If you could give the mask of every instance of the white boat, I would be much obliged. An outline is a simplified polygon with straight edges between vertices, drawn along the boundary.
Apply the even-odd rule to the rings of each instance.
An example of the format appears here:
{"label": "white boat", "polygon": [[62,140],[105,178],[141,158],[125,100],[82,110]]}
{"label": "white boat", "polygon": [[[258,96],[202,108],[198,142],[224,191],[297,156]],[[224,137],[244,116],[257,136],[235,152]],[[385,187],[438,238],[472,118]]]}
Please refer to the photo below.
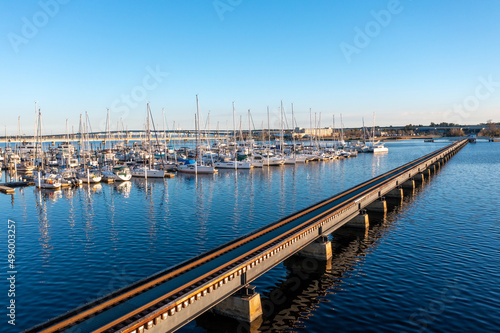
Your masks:
{"label": "white boat", "polygon": [[35,179],[35,186],[38,188],[45,189],[49,189],[53,190],[60,189],[62,185],[58,179],[57,180],[58,175],[54,174],[50,174],[42,175],[39,172],[37,176]]}
{"label": "white boat", "polygon": [[47,160],[47,164],[51,167],[57,167],[59,164],[57,159],[53,157]]}
{"label": "white boat", "polygon": [[250,169],[254,167],[251,162],[233,161],[223,161],[221,162],[216,162],[214,163],[214,167],[218,169]]}
{"label": "white boat", "polygon": [[256,168],[262,168],[263,166],[263,162],[261,161],[257,161],[253,160],[250,162],[253,167]]}
{"label": "white boat", "polygon": [[306,156],[302,154],[296,154],[295,157],[295,162],[298,163],[306,163],[307,161],[307,156]]}
{"label": "white boat", "polygon": [[159,170],[146,167],[136,167],[130,170],[132,177],[151,178],[164,178],[165,174],[164,170]]}
{"label": "white boat", "polygon": [[[182,173],[197,174],[213,174],[217,173],[217,169],[213,166],[206,165],[202,164],[196,159],[195,163],[180,165],[177,167],[177,171]],[[197,111],[195,119],[197,128],[196,135],[197,141],[200,136],[200,130],[199,121],[200,120],[199,113],[199,104],[198,95],[196,95],[196,105]],[[200,146],[197,145],[196,148],[195,156],[199,156]],[[206,148],[209,149],[209,147]]]}
{"label": "white boat", "polygon": [[297,162],[295,157],[293,156],[285,156],[284,159],[284,164],[287,165],[295,165]]}
{"label": "white boat", "polygon": [[25,161],[19,164],[18,164],[16,168],[18,172],[26,172],[24,173],[32,172],[34,168],[34,166],[32,162],[30,161]]}
{"label": "white boat", "polygon": [[385,153],[389,151],[388,148],[383,145],[384,144],[379,141],[375,142],[375,112],[373,115],[373,125],[371,142],[367,144],[368,149],[367,152],[372,153]]}
{"label": "white boat", "polygon": [[371,149],[373,153],[384,153],[389,151],[387,147],[386,147],[382,144],[378,144],[380,145],[376,145]]}
{"label": "white boat", "polygon": [[124,166],[115,166],[112,171],[116,177],[115,181],[128,181],[133,177],[129,168]]}
{"label": "white boat", "polygon": [[24,142],[19,146],[18,150],[21,155],[28,154],[41,154],[42,152],[42,150],[40,146],[39,146],[34,142]]}
{"label": "white boat", "polygon": [[383,153],[388,152],[388,148],[383,145],[383,144],[379,142],[374,142],[376,143],[367,143],[367,147],[365,152],[370,153]]}
{"label": "white boat", "polygon": [[157,166],[160,165],[160,166],[164,171],[168,171],[175,170],[177,166],[177,164],[173,162],[168,161],[164,161],[157,164]]}
{"label": "white boat", "polygon": [[265,166],[277,166],[284,165],[285,161],[285,160],[279,157],[269,155],[265,153],[261,155],[256,154],[253,159],[259,162],[260,162]]}
{"label": "white boat", "polygon": [[129,168],[125,166],[118,166],[112,167],[108,166],[101,169],[102,179],[105,180],[124,181],[128,181],[132,178],[132,174]]}
{"label": "white boat", "polygon": [[82,184],[83,182],[81,179],[77,178],[76,171],[77,170],[71,169],[61,169],[58,175],[58,179],[61,183],[63,187],[74,186],[78,186]]}
{"label": "white boat", "polygon": [[177,171],[182,173],[197,174],[212,174],[217,173],[217,169],[214,168],[216,167],[204,165],[198,165],[196,162],[192,164],[179,165],[177,168]]}
{"label": "white boat", "polygon": [[82,169],[77,174],[77,178],[81,180],[85,183],[98,183],[101,181],[102,177],[101,175],[94,171],[87,169],[86,170]]}
{"label": "white boat", "polygon": [[63,143],[59,144],[57,148],[58,152],[59,152],[66,155],[70,155],[74,154],[75,150],[75,147],[69,142],[61,142]]}

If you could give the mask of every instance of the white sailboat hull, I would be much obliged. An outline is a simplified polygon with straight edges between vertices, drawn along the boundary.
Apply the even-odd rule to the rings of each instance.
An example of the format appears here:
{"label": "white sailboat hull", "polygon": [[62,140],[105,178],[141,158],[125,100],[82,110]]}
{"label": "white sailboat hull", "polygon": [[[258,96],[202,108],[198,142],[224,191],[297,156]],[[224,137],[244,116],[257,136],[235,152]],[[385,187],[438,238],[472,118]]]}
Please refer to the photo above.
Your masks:
{"label": "white sailboat hull", "polygon": [[388,152],[388,148],[386,147],[374,147],[372,150],[373,153],[383,153]]}
{"label": "white sailboat hull", "polygon": [[177,167],[177,171],[182,173],[197,174],[212,174],[217,173],[217,169],[214,168],[216,167],[209,166],[190,164],[186,165],[180,165]]}
{"label": "white sailboat hull", "polygon": [[[164,170],[148,169],[147,172],[147,178],[164,178],[165,174]],[[136,177],[146,178],[146,170],[143,168],[140,168],[136,169],[132,169],[131,172],[131,176]]]}
{"label": "white sailboat hull", "polygon": [[250,162],[253,167],[256,168],[262,168],[263,166],[263,162],[259,161],[254,161]]}
{"label": "white sailboat hull", "polygon": [[216,162],[214,163],[214,167],[218,169],[249,169],[253,168],[253,165],[251,163],[245,162],[240,162],[228,161],[226,162]]}

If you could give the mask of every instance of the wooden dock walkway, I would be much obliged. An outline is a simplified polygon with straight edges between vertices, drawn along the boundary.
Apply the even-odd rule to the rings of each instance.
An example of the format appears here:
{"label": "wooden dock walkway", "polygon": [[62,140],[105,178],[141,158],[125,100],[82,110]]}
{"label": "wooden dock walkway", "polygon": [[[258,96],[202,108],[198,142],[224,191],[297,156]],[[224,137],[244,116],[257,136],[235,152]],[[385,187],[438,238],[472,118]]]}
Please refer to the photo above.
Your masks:
{"label": "wooden dock walkway", "polygon": [[1,185],[0,186],[0,192],[7,194],[11,194],[15,193],[15,190],[13,188]]}

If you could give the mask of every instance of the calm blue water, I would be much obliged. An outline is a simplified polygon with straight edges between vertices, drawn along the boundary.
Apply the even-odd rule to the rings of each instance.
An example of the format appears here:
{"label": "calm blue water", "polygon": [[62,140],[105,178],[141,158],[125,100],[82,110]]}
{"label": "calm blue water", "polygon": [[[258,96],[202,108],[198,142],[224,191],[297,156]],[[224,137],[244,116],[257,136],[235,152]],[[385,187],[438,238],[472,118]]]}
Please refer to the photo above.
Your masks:
{"label": "calm blue water", "polygon": [[[52,193],[39,192],[32,187],[17,189],[14,195],[0,195],[0,211],[3,257],[1,268],[3,313],[0,331],[18,332],[107,293],[223,243],[448,144],[444,142],[405,141],[389,143],[390,153],[382,155],[364,154],[355,159],[243,171],[223,171],[213,176],[195,176],[178,175],[173,179],[154,181],[135,180],[124,184],[106,184]],[[500,324],[500,198],[500,143],[479,143],[467,145],[427,184],[395,211],[375,219],[379,223],[366,233],[339,232],[333,235],[334,257],[327,263],[292,260],[278,266],[253,283],[261,294],[264,308],[264,320],[255,327],[256,331],[291,331],[295,332],[368,331],[497,331]],[[7,219],[16,221],[16,327],[7,324],[8,286],[6,281],[7,263]],[[180,331],[240,331],[245,328],[238,323],[208,314],[187,325]]]}

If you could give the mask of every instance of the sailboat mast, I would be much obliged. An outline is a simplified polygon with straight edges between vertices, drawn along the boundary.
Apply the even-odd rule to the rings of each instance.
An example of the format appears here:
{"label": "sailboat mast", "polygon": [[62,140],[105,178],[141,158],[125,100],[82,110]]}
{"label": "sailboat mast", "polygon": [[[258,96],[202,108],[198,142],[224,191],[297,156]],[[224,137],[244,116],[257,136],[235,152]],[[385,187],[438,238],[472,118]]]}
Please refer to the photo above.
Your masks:
{"label": "sailboat mast", "polygon": [[37,101],[35,101],[35,124],[34,129],[33,142],[34,140],[36,145],[37,135],[37,120],[38,114]]}
{"label": "sailboat mast", "polygon": [[248,118],[249,124],[248,139],[249,143],[252,139],[251,128],[251,116],[250,109],[248,109]]}
{"label": "sailboat mast", "polygon": [[280,147],[281,154],[283,155],[284,151],[284,132],[283,115],[284,111],[283,107],[283,103],[281,99],[281,109],[280,107],[281,113],[281,123],[280,134],[281,138]]}
{"label": "sailboat mast", "polygon": [[314,121],[314,140],[316,144],[316,148],[318,148],[318,140],[317,123],[317,112],[315,112]]}
{"label": "sailboat mast", "polygon": [[251,130],[251,116],[250,109],[248,109],[248,116],[249,128],[247,141],[249,144],[249,152],[253,157],[253,140]]}
{"label": "sailboat mast", "polygon": [[372,148],[374,144],[375,132],[375,111],[373,114],[373,122],[372,137]]}
{"label": "sailboat mast", "polygon": [[310,115],[310,127],[309,125],[310,131],[309,135],[310,139],[310,145],[312,148],[312,127],[313,129],[312,124],[312,111],[311,107],[309,111]]}
{"label": "sailboat mast", "polygon": [[363,141],[366,146],[366,130],[364,122],[364,117],[362,118],[363,128]]}
{"label": "sailboat mast", "polygon": [[[233,139],[235,146],[236,144],[236,133],[235,116],[235,104],[233,100],[232,104],[233,112]],[[236,155],[236,150],[235,153]]]}
{"label": "sailboat mast", "polygon": [[335,133],[336,135],[335,128],[335,116],[333,113],[332,120],[332,138],[334,145],[335,150],[337,147],[337,141],[335,139]]}
{"label": "sailboat mast", "polygon": [[321,126],[321,112],[319,113],[318,124],[318,144],[320,148],[321,146],[322,137]]}
{"label": "sailboat mast", "polygon": [[[270,149],[270,145],[271,137],[270,132],[271,134],[270,127],[270,120],[269,109],[269,105],[267,108],[267,112],[268,128],[268,149]],[[268,155],[269,157],[269,154]]]}
{"label": "sailboat mast", "polygon": [[[39,107],[38,116],[38,131],[40,143],[40,165],[43,169],[43,151],[42,134],[42,130],[41,132],[42,126],[41,114],[41,110]],[[35,146],[35,161],[38,154],[38,148],[36,143]]]}
{"label": "sailboat mast", "polygon": [[162,109],[162,114],[163,130],[163,139],[166,141],[165,123],[165,111],[163,107]]}
{"label": "sailboat mast", "polygon": [[150,117],[151,109],[150,111],[149,101],[147,104],[147,113],[148,115],[147,120],[148,144],[149,163],[150,170],[152,167],[152,161],[154,157],[153,155],[152,157],[152,149],[150,125]]}
{"label": "sailboat mast", "polygon": [[294,158],[296,154],[296,144],[294,132],[295,132],[294,117],[294,112],[293,103],[291,103],[292,115],[292,131],[293,149],[293,154]]}
{"label": "sailboat mast", "polygon": [[341,134],[341,140],[342,144],[344,143],[344,139],[343,124],[342,114],[340,114],[340,118]]}
{"label": "sailboat mast", "polygon": [[197,110],[195,119],[196,135],[196,160],[198,159],[199,149],[198,145],[199,127],[199,105],[198,94],[196,94],[196,106]]}
{"label": "sailboat mast", "polygon": [[107,108],[107,112],[106,129],[106,140],[105,149],[108,149],[108,141],[110,141],[110,121],[109,112],[109,108]]}

